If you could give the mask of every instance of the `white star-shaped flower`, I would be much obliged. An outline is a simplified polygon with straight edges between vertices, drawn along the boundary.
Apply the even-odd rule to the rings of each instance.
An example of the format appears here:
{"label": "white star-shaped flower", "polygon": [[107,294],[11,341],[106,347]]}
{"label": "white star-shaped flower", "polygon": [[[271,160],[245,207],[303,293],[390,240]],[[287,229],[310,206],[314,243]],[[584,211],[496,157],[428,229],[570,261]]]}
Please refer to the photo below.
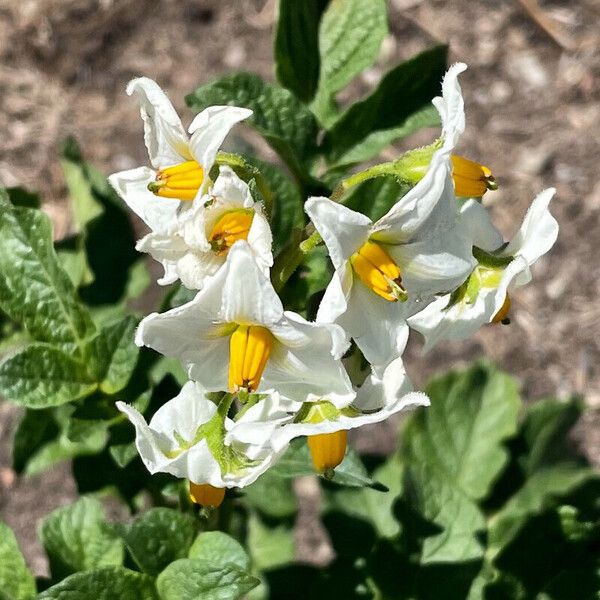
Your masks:
{"label": "white star-shaped flower", "polygon": [[151,314],[140,323],[136,338],[138,345],[148,346],[168,356],[176,357],[187,367],[190,378],[201,383],[210,391],[253,391],[276,390],[284,397],[301,403],[326,396],[337,406],[346,406],[354,397],[351,383],[340,359],[348,345],[344,331],[338,325],[309,322],[296,313],[285,311],[269,279],[256,263],[253,252],[246,241],[237,241],[229,252],[225,265],[211,278],[191,302],[162,314]]}

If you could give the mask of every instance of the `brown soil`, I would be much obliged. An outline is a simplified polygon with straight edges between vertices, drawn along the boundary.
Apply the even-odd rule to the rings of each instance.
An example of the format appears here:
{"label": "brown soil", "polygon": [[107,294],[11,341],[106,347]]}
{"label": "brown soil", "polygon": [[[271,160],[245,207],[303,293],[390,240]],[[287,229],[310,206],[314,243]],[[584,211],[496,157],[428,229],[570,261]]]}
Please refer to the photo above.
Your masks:
{"label": "brown soil", "polygon": [[[465,61],[470,67],[461,80],[467,103],[468,128],[460,151],[492,167],[501,189],[485,198],[506,235],[514,230],[535,194],[548,185],[558,187],[553,209],[562,229],[555,249],[535,265],[534,283],[515,292],[513,323],[510,327],[489,327],[465,343],[444,346],[425,358],[419,357],[420,343],[415,337],[407,354],[408,369],[419,384],[433,372],[485,354],[521,379],[525,396],[584,394],[590,407],[577,434],[591,460],[600,465],[600,302],[600,267],[593,250],[600,241],[600,183],[596,181],[600,131],[598,29],[599,7],[595,0],[543,2],[542,9],[558,33],[560,44],[538,26],[517,0],[500,3],[493,0],[390,0],[391,34],[385,42],[378,65],[367,71],[344,97],[364,92],[391,65],[440,40],[450,44],[452,60]],[[57,146],[67,134],[76,134],[88,158],[108,173],[146,162],[137,106],[123,93],[127,80],[142,73],[154,78],[167,90],[177,109],[188,115],[182,97],[194,87],[228,70],[247,69],[272,78],[271,38],[275,3],[271,0],[0,0],[0,179],[7,185],[24,185],[42,193],[59,237],[69,230],[64,184],[57,158]],[[10,434],[16,420],[16,410],[5,403],[0,405],[0,517],[14,527],[34,570],[44,572],[45,563],[35,537],[35,523],[43,514],[75,497],[68,467],[60,466],[44,475],[19,482],[9,467]],[[362,435],[357,441],[361,448],[381,451],[380,438],[392,440],[394,426],[383,428],[387,435]],[[434,138],[434,131],[406,141],[402,149]],[[318,542],[298,536],[302,555]]]}

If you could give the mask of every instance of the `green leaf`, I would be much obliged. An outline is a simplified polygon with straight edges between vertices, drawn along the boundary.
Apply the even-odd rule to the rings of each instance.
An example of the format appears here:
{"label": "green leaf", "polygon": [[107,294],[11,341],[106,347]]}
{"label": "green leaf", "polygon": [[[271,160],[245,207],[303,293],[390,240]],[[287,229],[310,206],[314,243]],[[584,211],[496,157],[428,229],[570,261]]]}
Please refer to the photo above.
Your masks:
{"label": "green leaf", "polygon": [[193,559],[201,559],[212,564],[219,565],[230,564],[237,567],[242,570],[248,570],[250,566],[249,558],[244,549],[239,542],[230,536],[219,531],[209,531],[200,534],[193,543],[188,554],[188,558]]}
{"label": "green leaf", "polygon": [[276,65],[276,75],[279,83],[291,91],[302,101],[309,102],[313,97],[316,91],[319,78],[319,72],[320,60],[318,48],[318,34],[320,17],[327,4],[327,0],[304,0],[300,3],[296,0],[279,0],[277,28],[275,33],[274,50]]}
{"label": "green leaf", "polygon": [[74,220],[77,232],[81,232],[91,221],[100,215],[103,211],[102,205],[95,199],[89,182],[84,171],[77,162],[67,159],[62,159],[61,163],[67,186],[71,202]]}
{"label": "green leaf", "polygon": [[489,553],[492,558],[500,549],[511,541],[528,519],[549,507],[556,506],[559,502],[567,499],[570,494],[574,492],[588,482],[599,479],[599,475],[591,469],[582,467],[575,464],[564,463],[538,471],[528,478],[523,486],[490,521],[489,528]]}
{"label": "green leaf", "polygon": [[282,250],[289,241],[294,228],[303,228],[305,224],[305,217],[303,209],[303,199],[297,185],[277,166],[259,160],[253,157],[243,157],[249,162],[258,168],[269,183],[273,197],[270,223],[273,236],[273,252],[275,256]]}
{"label": "green leaf", "polygon": [[274,84],[267,83],[258,76],[250,73],[237,73],[228,75],[199,88],[186,97],[187,104],[196,111],[202,110],[208,106],[228,104],[252,109],[253,114],[246,122],[254,127],[280,155],[296,178],[300,181],[307,181],[307,177],[302,163],[310,159],[316,150],[317,124],[310,110],[297,99],[291,92]]}
{"label": "green leaf", "polygon": [[29,600],[34,598],[36,594],[36,588],[34,579],[25,562],[13,533],[7,525],[0,521],[0,600]]}
{"label": "green leaf", "polygon": [[94,332],[94,326],[88,313],[78,300],[73,286],[68,276],[60,266],[52,244],[51,224],[49,218],[39,210],[11,206],[5,192],[0,189],[0,307],[13,320],[24,325],[31,335],[37,340],[66,345],[73,349],[82,344],[83,339]]}
{"label": "green leaf", "polygon": [[370,160],[375,157],[392,143],[402,139],[421,129],[440,125],[440,118],[436,109],[431,105],[417,110],[406,118],[398,125],[383,129],[377,129],[357,139],[357,141],[345,151],[334,152],[335,156],[333,168],[347,167]]}
{"label": "green leaf", "polygon": [[170,563],[178,559],[186,557],[196,534],[196,524],[192,517],[175,510],[166,508],[153,508],[137,518],[124,530],[124,537],[127,548],[132,557],[141,570],[151,575],[157,575]]}
{"label": "green leaf", "polygon": [[268,471],[254,483],[243,490],[247,502],[265,515],[272,518],[284,518],[293,516],[296,512],[297,508],[297,501],[292,486],[292,482],[288,479],[284,479]]}
{"label": "green leaf", "polygon": [[423,542],[421,563],[465,562],[482,558],[484,549],[478,539],[481,532],[485,531],[485,519],[476,504],[448,477],[437,470],[435,465],[427,462],[418,462],[411,465],[407,474],[412,492],[410,498],[413,505],[423,517],[438,529],[438,533],[430,534]]}
{"label": "green leaf", "polygon": [[42,542],[49,557],[53,578],[59,580],[75,572],[110,566],[121,566],[124,556],[123,543],[112,527],[105,521],[104,511],[100,502],[92,497],[82,497],[75,504],[57,509],[48,515],[42,523],[40,533]]}
{"label": "green leaf", "polygon": [[40,208],[40,199],[38,194],[29,191],[21,187],[11,187],[6,189],[10,201],[14,206],[18,206],[26,208],[33,208],[35,209]]}
{"label": "green leaf", "polygon": [[475,365],[463,372],[453,372],[433,380],[427,387],[426,391],[431,400],[431,407],[414,413],[404,435],[404,439],[411,464],[425,464],[473,500],[481,500],[485,497],[507,463],[508,455],[502,443],[516,433],[520,402],[516,380],[482,363]]}
{"label": "green leaf", "polygon": [[[308,475],[316,475],[311,459],[309,450],[305,439],[301,438],[293,441],[283,456],[271,470],[272,474],[285,479]],[[380,491],[387,491],[386,486],[371,479],[368,475],[363,463],[353,449],[349,447],[343,461],[335,470],[332,482],[346,487],[368,487]]]}
{"label": "green leaf", "polygon": [[[373,132],[390,130],[399,128],[402,136],[417,130],[424,123],[428,125],[435,123],[432,111],[421,113],[425,109],[429,109],[430,100],[440,92],[440,85],[446,66],[447,46],[436,46],[397,66],[386,75],[372,94],[353,105],[341,115],[327,134],[324,144],[331,162],[336,163],[340,161],[344,163],[353,162],[347,158],[341,159],[345,155],[356,152],[360,155],[360,146],[364,148],[365,141]],[[374,143],[371,137],[369,145]]]}
{"label": "green leaf", "polygon": [[232,565],[221,566],[202,559],[181,559],[171,564],[158,576],[156,584],[161,600],[234,600],[242,596],[259,584],[259,580],[244,571]]}
{"label": "green leaf", "polygon": [[248,531],[247,544],[254,565],[260,570],[267,570],[293,562],[295,553],[295,544],[292,526],[284,524],[272,526],[267,525],[256,513],[252,513],[248,520]]}
{"label": "green leaf", "polygon": [[[13,443],[13,467],[17,472],[32,475],[40,472],[61,461],[88,454],[94,454],[102,450],[106,443],[108,435],[105,428],[96,426],[85,438],[75,443],[69,439],[67,431],[70,426],[70,420],[68,415],[72,412],[71,407],[65,406],[58,409],[26,410],[16,430]],[[63,413],[63,409],[69,409]]]}
{"label": "green leaf", "polygon": [[400,455],[396,453],[390,457],[387,461],[373,472],[372,477],[390,489],[384,494],[368,488],[355,489],[347,488],[340,488],[330,491],[327,495],[328,507],[370,521],[377,531],[379,536],[392,538],[399,533],[399,525],[394,515],[393,507],[396,499],[402,492],[402,483],[404,468]]}
{"label": "green leaf", "polygon": [[120,567],[106,567],[74,574],[39,595],[37,600],[158,600],[152,579],[145,575]]}
{"label": "green leaf", "polygon": [[75,140],[70,137],[64,144],[62,156],[74,210],[78,213],[80,235],[78,240],[80,249],[86,253],[93,280],[80,290],[82,299],[90,305],[114,304],[123,299],[127,289],[129,278],[129,270],[140,257],[135,248],[136,236],[130,221],[125,205],[110,185],[104,175],[85,161]]}
{"label": "green leaf", "polygon": [[87,348],[89,359],[89,369],[93,372],[101,391],[107,394],[113,394],[123,389],[127,384],[131,376],[137,361],[139,350],[134,341],[134,335],[137,322],[134,317],[128,316],[118,321],[104,326],[95,338],[91,340]]}
{"label": "green leaf", "polygon": [[567,401],[560,401],[553,399],[546,399],[538,401],[528,406],[525,418],[521,427],[520,434],[527,448],[527,454],[520,459],[520,463],[526,473],[531,474],[547,466],[570,459],[576,459],[570,446],[567,434],[579,419],[583,410],[582,402],[578,399],[572,398]]}
{"label": "green leaf", "polygon": [[393,177],[388,175],[371,179],[351,188],[342,200],[342,204],[356,211],[364,214],[374,221],[377,220],[387,213],[394,204],[399,201],[409,188],[406,184],[401,184]]}
{"label": "green leaf", "polygon": [[13,402],[22,406],[39,409],[59,405],[85,397],[97,389],[97,384],[85,369],[84,365],[62,350],[45,344],[35,344],[30,345],[20,352],[8,358],[0,364],[0,393]]}
{"label": "green leaf", "polygon": [[373,63],[377,57],[380,46],[388,31],[386,4],[385,0],[371,0],[367,2],[360,0],[331,0],[321,20],[319,32],[320,74],[317,96],[313,107],[322,121],[326,113],[322,108],[335,93],[343,88],[358,74]]}

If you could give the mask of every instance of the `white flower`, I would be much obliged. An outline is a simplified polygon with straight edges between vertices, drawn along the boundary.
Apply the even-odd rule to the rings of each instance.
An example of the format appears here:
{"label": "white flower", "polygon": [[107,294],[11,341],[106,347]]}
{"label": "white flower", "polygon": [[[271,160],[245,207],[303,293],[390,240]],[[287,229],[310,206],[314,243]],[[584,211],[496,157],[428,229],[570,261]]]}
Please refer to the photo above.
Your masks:
{"label": "white flower", "polygon": [[376,365],[386,364],[401,354],[405,343],[403,331],[405,320],[432,299],[434,294],[451,290],[461,284],[474,267],[470,244],[460,225],[449,165],[444,152],[440,150],[434,155],[425,177],[402,198],[376,224],[364,215],[325,198],[310,198],[304,207],[327,246],[335,271],[318,311],[317,322],[338,322],[355,341],[369,362]]}
{"label": "white flower", "polygon": [[[227,418],[228,401],[221,407],[206,397],[206,391],[199,383],[189,381],[183,386],[180,393],[161,407],[147,424],[143,416],[133,407],[122,402],[117,402],[117,406],[136,427],[136,446],[143,462],[152,474],[162,472],[187,479],[196,484],[209,484],[215,487],[243,487],[252,483],[276,461],[280,454],[273,450],[269,438],[273,427],[261,427],[261,420],[272,419],[278,403],[277,393],[273,394],[259,406],[254,406],[242,414],[237,422]],[[240,442],[236,434],[236,428],[242,426],[245,440]]]}
{"label": "white flower", "polygon": [[136,338],[137,345],[146,345],[166,355],[178,358],[187,367],[190,378],[199,382],[210,391],[229,390],[233,392],[244,389],[250,392],[275,389],[284,397],[301,402],[322,398],[325,393],[338,406],[348,405],[354,397],[351,383],[339,359],[348,346],[345,334],[338,325],[311,323],[294,313],[285,311],[271,283],[255,262],[253,254],[247,242],[239,241],[230,249],[225,265],[207,283],[191,302],[162,314],[151,314],[140,323]]}
{"label": "white flower", "polygon": [[[110,183],[133,211],[156,233],[168,233],[182,205],[181,201],[191,200],[205,192],[210,183],[208,175],[220,146],[232,127],[252,114],[249,109],[227,106],[208,107],[194,118],[189,128],[190,138],[186,133],[176,112],[165,94],[153,80],[143,77],[132,80],[127,87],[127,93],[131,96],[134,92],[139,98],[142,118],[144,122],[144,138],[153,169],[142,167],[114,174],[109,177]],[[148,189],[149,183],[154,192]]]}
{"label": "white flower", "polygon": [[[519,230],[510,243],[504,246],[498,243],[499,233],[491,229],[485,211],[467,208],[470,229],[479,232],[474,251],[479,262],[464,284],[453,293],[441,297],[408,320],[410,326],[425,337],[425,352],[443,340],[459,340],[470,336],[486,323],[499,322],[507,318],[510,307],[509,287],[526,285],[531,279],[530,266],[554,246],[558,233],[558,224],[547,208],[556,191],[552,187],[538,194],[530,207]],[[489,251],[495,243],[494,251]]]}
{"label": "white flower", "polygon": [[[276,452],[282,452],[292,439],[301,436],[310,436],[344,431],[383,421],[395,413],[420,406],[429,406],[430,400],[424,393],[412,391],[412,386],[406,375],[400,356],[382,368],[372,368],[371,374],[361,386],[353,403],[346,407],[338,408],[325,397],[317,402],[303,404],[299,411],[285,422],[278,413],[278,421],[271,438],[271,443]],[[240,436],[250,429],[250,424],[240,425]]]}
{"label": "white flower", "polygon": [[207,278],[215,274],[224,263],[230,247],[240,239],[247,240],[261,269],[267,274],[273,263],[272,250],[272,234],[267,220],[259,203],[254,202],[248,186],[229,167],[221,166],[219,175],[209,193],[194,200],[189,209],[182,213],[169,233],[151,232],[138,242],[137,249],[148,253],[163,265],[166,274],[157,282],[163,286],[179,279],[189,289],[201,289]]}

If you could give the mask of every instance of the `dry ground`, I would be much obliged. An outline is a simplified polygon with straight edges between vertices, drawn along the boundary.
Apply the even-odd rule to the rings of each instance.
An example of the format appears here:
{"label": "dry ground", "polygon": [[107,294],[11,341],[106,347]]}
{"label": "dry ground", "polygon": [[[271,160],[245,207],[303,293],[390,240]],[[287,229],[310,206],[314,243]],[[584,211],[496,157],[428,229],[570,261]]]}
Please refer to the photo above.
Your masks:
{"label": "dry ground", "polygon": [[[577,434],[591,459],[600,465],[600,285],[600,269],[594,246],[600,243],[600,183],[597,179],[600,130],[598,30],[600,7],[597,0],[542,2],[542,9],[558,32],[560,44],[538,26],[517,0],[390,0],[392,31],[383,47],[380,59],[345,96],[364,92],[390,65],[440,40],[450,44],[452,60],[462,60],[471,66],[461,81],[467,99],[468,127],[460,152],[491,166],[501,186],[499,191],[486,196],[502,229],[510,235],[537,191],[550,185],[558,187],[553,209],[562,229],[556,248],[535,267],[536,283],[516,292],[513,325],[486,329],[470,341],[440,349],[424,359],[419,356],[420,342],[410,344],[407,367],[418,383],[439,369],[485,354],[522,379],[525,396],[585,394],[590,408]],[[126,81],[141,73],[157,79],[185,115],[183,96],[194,87],[226,71],[245,68],[271,78],[273,0],[0,0],[0,179],[7,185],[23,184],[42,193],[59,235],[68,231],[69,217],[65,213],[64,184],[56,157],[58,142],[70,132],[78,137],[88,158],[108,173],[146,162],[136,104],[123,94]],[[0,403],[0,516],[14,527],[36,572],[46,569],[32,527],[43,514],[74,497],[74,487],[66,467],[28,481],[17,481],[9,467],[9,437],[17,416],[10,406]],[[356,441],[362,448],[383,451],[379,439],[393,439],[391,435],[363,435]],[[320,538],[308,525],[301,539],[302,554]],[[433,132],[405,142],[404,148],[433,138]],[[384,431],[393,432],[394,425],[386,425]]]}

